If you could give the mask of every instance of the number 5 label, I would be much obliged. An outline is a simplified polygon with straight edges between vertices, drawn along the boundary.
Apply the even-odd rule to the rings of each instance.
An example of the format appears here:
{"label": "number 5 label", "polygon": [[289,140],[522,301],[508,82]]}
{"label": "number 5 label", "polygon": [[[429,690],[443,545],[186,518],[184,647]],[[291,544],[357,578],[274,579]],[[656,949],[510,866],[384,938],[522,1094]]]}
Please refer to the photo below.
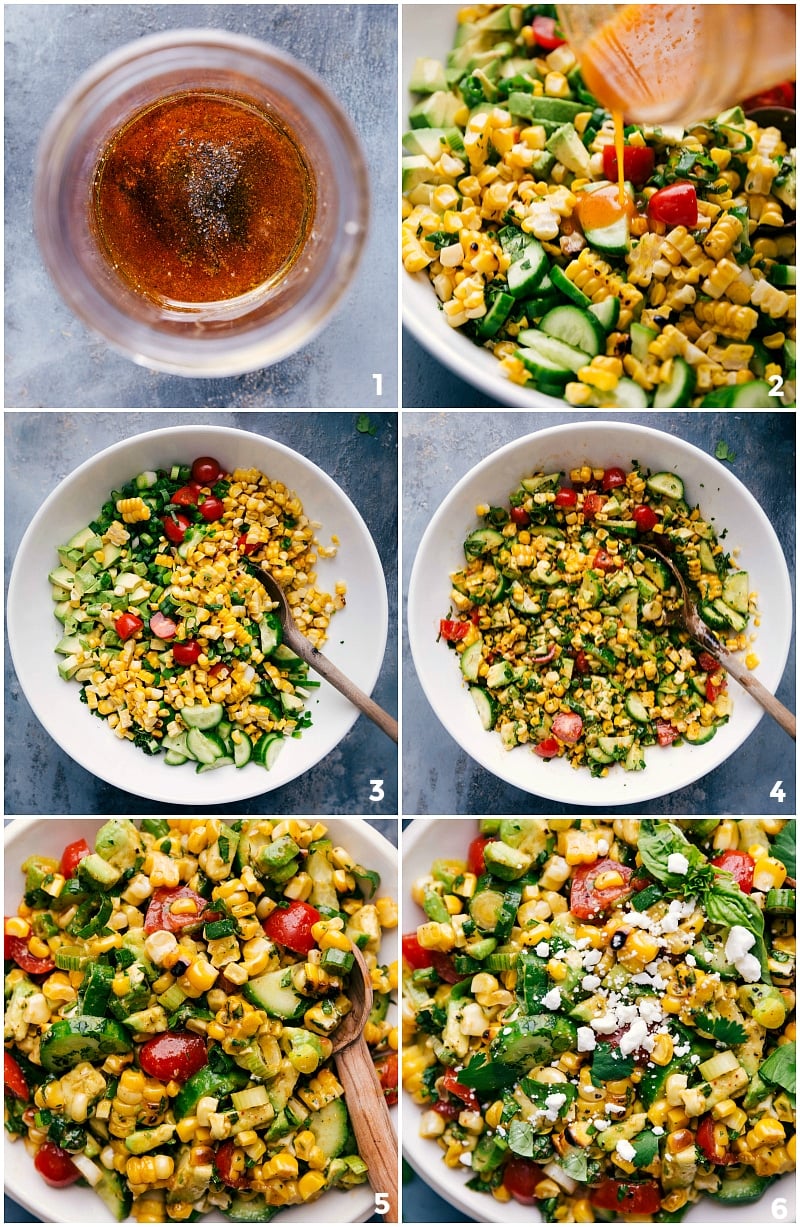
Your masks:
{"label": "number 5 label", "polygon": [[389,1202],[387,1193],[375,1192],[374,1196],[376,1213],[384,1215],[389,1211]]}

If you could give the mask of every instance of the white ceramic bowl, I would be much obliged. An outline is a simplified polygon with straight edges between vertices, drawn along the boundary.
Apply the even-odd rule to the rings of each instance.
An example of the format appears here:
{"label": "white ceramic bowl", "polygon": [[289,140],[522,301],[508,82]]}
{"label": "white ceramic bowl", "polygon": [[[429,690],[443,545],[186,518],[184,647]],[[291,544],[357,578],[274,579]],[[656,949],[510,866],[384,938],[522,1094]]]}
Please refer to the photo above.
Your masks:
{"label": "white ceramic bowl", "polygon": [[[411,275],[403,271],[401,275],[402,286],[403,322],[421,345],[457,375],[504,405],[518,407],[564,407],[565,402],[533,389],[514,384],[504,376],[497,360],[491,352],[475,344],[459,329],[451,328],[446,322],[426,272]],[[444,61],[455,36],[459,6],[443,4],[403,4],[402,9],[402,59],[401,80],[403,91],[403,131],[408,129],[408,112],[416,97],[408,92],[407,87],[417,57],[432,57]]]}
{"label": "white ceramic bowl", "polygon": [[[475,1221],[524,1224],[541,1221],[536,1207],[523,1206],[515,1201],[499,1204],[489,1195],[469,1190],[465,1185],[470,1176],[469,1170],[448,1168],[443,1161],[443,1153],[432,1140],[420,1138],[419,1131],[422,1108],[408,1095],[403,1093],[403,1154],[420,1177],[448,1202]],[[464,860],[470,840],[478,834],[478,819],[453,818],[433,819],[415,819],[403,833],[403,929],[408,933],[427,919],[422,910],[411,898],[410,890],[415,879],[429,873],[431,864],[446,849],[446,855]],[[719,1204],[704,1198],[689,1210],[684,1220],[688,1223],[740,1223],[796,1222],[794,1176],[785,1174],[769,1191],[760,1203],[744,1206],[738,1214],[733,1207]],[[785,1199],[785,1209],[776,1203],[780,1198]]]}
{"label": "white ceramic bowl", "polygon": [[[73,1186],[65,1189],[55,1189],[45,1183],[34,1169],[33,1160],[21,1141],[13,1142],[4,1134],[5,1189],[10,1196],[45,1223],[107,1223],[112,1221],[105,1205],[90,1188]],[[83,837],[93,846],[95,834],[104,821],[95,817],[16,818],[4,830],[4,891],[7,914],[13,914],[23,894],[24,882],[21,865],[30,854],[59,856],[68,842]],[[381,892],[398,898],[397,850],[363,819],[335,818],[325,821],[337,843],[347,848],[361,864],[380,872],[382,884]],[[316,1222],[345,1223],[366,1221],[375,1211],[374,1195],[368,1183],[344,1193],[332,1189],[311,1207]],[[296,1206],[281,1210],[277,1221],[296,1224],[308,1222],[309,1212],[304,1206]],[[397,959],[397,929],[384,934],[380,957],[384,963]],[[230,1221],[220,1213],[203,1215],[202,1223],[226,1223]],[[397,1109],[393,1109],[395,1130],[397,1126]]]}
{"label": "white ceramic bowl", "polygon": [[408,631],[415,667],[428,700],[447,731],[472,758],[506,782],[535,795],[565,803],[608,808],[645,801],[681,789],[720,765],[744,743],[762,716],[762,709],[732,679],[729,684],[734,703],[733,715],[707,745],[646,749],[646,770],[629,774],[617,767],[604,778],[591,779],[588,770],[574,770],[565,759],[541,760],[524,747],[505,752],[496,733],[483,731],[451,651],[443,641],[437,642],[439,621],[449,609],[449,574],[464,564],[463,541],[476,522],[475,507],[481,503],[504,505],[521,478],[535,471],[565,471],[588,461],[602,466],[629,466],[634,458],[651,471],[672,470],[684,478],[688,502],[697,503],[719,531],[727,527],[726,549],[740,548],[738,563],[749,571],[751,590],[758,592],[761,622],[755,646],[761,662],[756,675],[773,693],[781,681],[791,641],[793,622],[790,580],[779,542],[764,512],[738,479],[713,458],[675,436],[621,422],[580,422],[546,429],[511,442],[486,458],[463,477],[434,514],[420,544],[410,581],[408,601]]}
{"label": "white ceramic bowl", "polygon": [[307,704],[315,723],[299,739],[288,739],[270,772],[255,764],[197,775],[190,765],[167,767],[161,755],[149,757],[118,737],[80,701],[78,684],[62,682],[57,672],[57,656],[49,654],[59,639],[59,626],[53,614],[48,573],[57,563],[56,548],[96,516],[110,491],[145,469],[167,468],[203,455],[213,455],[227,472],[236,467],[255,467],[297,493],[309,518],[322,524],[316,535],[324,546],[336,534],[340,542],[337,557],[319,560],[317,571],[319,589],[331,592],[339,579],[347,584],[347,606],[335,615],[325,653],[367,693],[375,686],[386,647],[388,604],[382,566],[370,533],[350,499],[320,468],[280,443],[251,433],[216,426],[190,426],[165,428],[126,439],[93,456],[63,480],[43,504],[24,535],[14,563],[9,587],[7,626],[11,652],[19,681],[32,710],[62,750],[91,772],[116,787],[149,799],[193,808],[228,803],[268,792],[296,778],[324,758],[345,736],[359,715],[357,709],[324,681]]}

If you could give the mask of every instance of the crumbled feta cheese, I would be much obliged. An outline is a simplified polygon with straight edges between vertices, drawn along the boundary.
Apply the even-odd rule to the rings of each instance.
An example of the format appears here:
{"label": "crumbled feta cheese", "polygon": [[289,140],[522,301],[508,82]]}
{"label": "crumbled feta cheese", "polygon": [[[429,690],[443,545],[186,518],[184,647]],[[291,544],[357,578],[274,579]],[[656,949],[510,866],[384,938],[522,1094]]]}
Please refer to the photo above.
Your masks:
{"label": "crumbled feta cheese", "polygon": [[574,945],[577,949],[581,950],[585,950],[590,944],[590,938],[581,938],[575,940]]}
{"label": "crumbled feta cheese", "polygon": [[685,961],[688,966],[693,967],[697,967],[697,961],[695,957],[691,952],[687,952],[685,956]]}
{"label": "crumbled feta cheese", "polygon": [[553,1122],[557,1121],[560,1110],[566,1102],[567,1098],[565,1094],[561,1093],[554,1093],[547,1096],[545,1100],[545,1111],[544,1115],[547,1120]]}
{"label": "crumbled feta cheese", "polygon": [[627,1139],[620,1139],[616,1145],[616,1153],[625,1161],[632,1162],[635,1157],[636,1152],[634,1148]]}
{"label": "crumbled feta cheese", "polygon": [[606,1111],[611,1113],[618,1114],[624,1114],[627,1110],[626,1105],[614,1104],[606,1104]]}
{"label": "crumbled feta cheese", "polygon": [[535,951],[536,955],[541,958],[548,958],[550,954],[550,947],[548,943],[543,941],[536,946]]}
{"label": "crumbled feta cheese", "polygon": [[743,927],[735,924],[730,930],[725,948],[725,958],[736,967],[739,973],[746,982],[751,983],[757,982],[761,976],[761,970],[759,960],[748,952],[755,944],[755,936]]}
{"label": "crumbled feta cheese", "polygon": [[684,875],[688,872],[689,866],[688,860],[682,853],[673,853],[669,855],[667,862],[667,868],[669,873],[680,875]]}
{"label": "crumbled feta cheese", "polygon": [[582,987],[585,991],[592,992],[600,986],[601,982],[600,978],[595,975],[585,975],[582,980]]}
{"label": "crumbled feta cheese", "polygon": [[747,954],[740,959],[736,965],[738,971],[744,981],[748,983],[757,983],[761,978],[761,968],[759,960],[753,955]]}
{"label": "crumbled feta cheese", "polygon": [[609,1127],[611,1123],[609,1120],[602,1118],[595,1118],[592,1122],[595,1128],[599,1132],[603,1132]]}
{"label": "crumbled feta cheese", "polygon": [[661,1136],[665,1133],[663,1127],[659,1126],[653,1126],[652,1133],[656,1136]]}
{"label": "crumbled feta cheese", "polygon": [[619,1043],[619,1048],[621,1053],[626,1056],[630,1055],[638,1048],[643,1045],[648,1034],[646,1022],[641,1018],[637,1018],[630,1026],[627,1032],[621,1036]]}
{"label": "crumbled feta cheese", "polygon": [[600,962],[603,956],[602,952],[598,950],[587,950],[584,954],[582,959],[583,965],[586,970],[589,970]]}
{"label": "crumbled feta cheese", "polygon": [[459,1157],[459,1162],[463,1165],[467,1167],[472,1167],[472,1161],[473,1157],[471,1151],[467,1151],[462,1153]]}
{"label": "crumbled feta cheese", "polygon": [[559,1009],[561,1005],[561,994],[559,989],[555,987],[548,992],[542,999],[542,1004],[545,1009],[553,1011]]}
{"label": "crumbled feta cheese", "polygon": [[599,856],[605,856],[609,851],[610,846],[606,840],[601,838],[597,843],[597,851]]}
{"label": "crumbled feta cheese", "polygon": [[648,1023],[655,1023],[661,1021],[663,1014],[660,1003],[654,998],[642,998],[638,1004],[640,1016]]}
{"label": "crumbled feta cheese", "polygon": [[675,1056],[682,1056],[687,1054],[690,1050],[690,1046],[688,1042],[682,1046],[675,1046],[673,1050]]}
{"label": "crumbled feta cheese", "polygon": [[577,1028],[577,1048],[578,1052],[590,1052],[594,1050],[596,1046],[596,1039],[591,1027],[586,1026]]}
{"label": "crumbled feta cheese", "polygon": [[611,1034],[618,1029],[619,1024],[616,1015],[612,1013],[607,1013],[601,1017],[592,1020],[590,1024],[592,1029],[600,1034],[607,1035]]}

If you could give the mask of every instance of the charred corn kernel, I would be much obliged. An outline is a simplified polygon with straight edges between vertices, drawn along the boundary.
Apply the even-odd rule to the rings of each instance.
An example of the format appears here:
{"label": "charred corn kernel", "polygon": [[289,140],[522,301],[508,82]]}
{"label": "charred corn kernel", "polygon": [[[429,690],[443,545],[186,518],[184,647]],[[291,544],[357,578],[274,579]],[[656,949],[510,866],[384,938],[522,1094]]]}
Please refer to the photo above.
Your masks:
{"label": "charred corn kernel", "polygon": [[381,928],[393,928],[397,926],[398,922],[398,910],[396,902],[392,899],[388,897],[381,897],[375,900],[375,906],[378,913],[378,917]]}
{"label": "charred corn kernel", "polygon": [[452,925],[438,922],[432,921],[417,927],[417,938],[421,948],[426,949],[447,952],[453,949],[455,942],[455,932]]}
{"label": "charred corn kernel", "polygon": [[659,942],[649,934],[637,929],[628,938],[618,956],[619,962],[628,970],[638,973],[642,971],[647,964],[653,961],[657,955],[660,948]]}
{"label": "charred corn kernel", "polygon": [[38,936],[32,936],[28,943],[28,948],[31,954],[38,958],[42,959],[49,958],[51,954],[50,949],[46,943],[42,941]]}
{"label": "charred corn kernel", "polygon": [[793,1135],[787,1144],[786,1149],[789,1160],[793,1166],[796,1162],[796,1135]]}
{"label": "charred corn kernel", "polygon": [[544,1200],[560,1196],[561,1192],[559,1185],[549,1178],[545,1178],[535,1186],[534,1193],[537,1200]]}
{"label": "charred corn kernel", "polygon": [[624,885],[624,880],[617,870],[611,870],[600,873],[595,880],[594,887],[598,890],[603,890]]}
{"label": "charred corn kernel", "polygon": [[196,1116],[182,1118],[176,1125],[176,1131],[181,1141],[185,1143],[193,1139],[197,1131],[198,1124]]}
{"label": "charred corn kernel", "polygon": [[[219,975],[219,970],[211,965],[205,958],[199,957],[192,964],[185,974],[179,978],[179,984],[185,990],[186,986],[199,993],[205,992],[212,987]],[[225,974],[228,975],[228,967]]]}
{"label": "charred corn kernel", "polygon": [[674,1046],[671,1037],[667,1034],[660,1034],[656,1038],[650,1059],[658,1066],[665,1066],[669,1064],[672,1059]]}
{"label": "charred corn kernel", "polygon": [[192,898],[181,898],[174,901],[170,906],[170,913],[177,915],[192,915],[197,913],[197,903]]}
{"label": "charred corn kernel", "polygon": [[22,938],[27,938],[31,931],[31,926],[26,920],[20,917],[13,917],[6,919],[4,929],[6,935]]}
{"label": "charred corn kernel", "polygon": [[751,1150],[755,1150],[764,1145],[770,1146],[783,1142],[785,1138],[785,1130],[783,1124],[775,1119],[764,1117],[753,1126],[746,1136],[748,1146]]}
{"label": "charred corn kernel", "polygon": [[780,888],[783,884],[787,875],[786,867],[779,861],[771,856],[762,857],[756,860],[753,877],[753,888],[758,891],[766,892],[773,888]]}
{"label": "charred corn kernel", "polygon": [[298,1190],[303,1201],[307,1201],[313,1198],[325,1187],[326,1181],[325,1177],[321,1172],[313,1171],[309,1171],[298,1181]]}
{"label": "charred corn kernel", "polygon": [[174,1162],[171,1156],[160,1154],[149,1154],[142,1156],[133,1156],[127,1161],[126,1174],[129,1181],[133,1184],[152,1184],[158,1181],[169,1180],[174,1171]]}
{"label": "charred corn kernel", "polygon": [[547,965],[547,971],[550,978],[557,982],[561,982],[567,978],[567,969],[564,963],[555,959],[551,959]]}

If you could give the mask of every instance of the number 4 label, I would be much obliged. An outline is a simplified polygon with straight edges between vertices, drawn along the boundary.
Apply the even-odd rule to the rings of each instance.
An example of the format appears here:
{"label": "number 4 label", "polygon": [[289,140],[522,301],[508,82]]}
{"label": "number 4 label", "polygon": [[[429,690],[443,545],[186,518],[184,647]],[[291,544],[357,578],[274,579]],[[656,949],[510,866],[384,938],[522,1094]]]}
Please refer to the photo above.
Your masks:
{"label": "number 4 label", "polygon": [[785,801],[786,794],[782,787],[782,780],[777,780],[773,786],[769,794],[770,798],[776,799],[781,804]]}

